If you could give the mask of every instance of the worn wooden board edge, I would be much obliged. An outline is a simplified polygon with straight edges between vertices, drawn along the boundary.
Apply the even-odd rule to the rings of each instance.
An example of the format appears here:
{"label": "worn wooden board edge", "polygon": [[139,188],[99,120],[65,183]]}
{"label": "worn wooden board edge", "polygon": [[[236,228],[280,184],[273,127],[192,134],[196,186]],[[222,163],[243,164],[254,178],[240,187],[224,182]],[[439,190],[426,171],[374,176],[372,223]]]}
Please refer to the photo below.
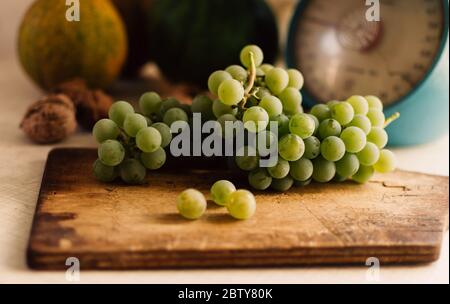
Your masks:
{"label": "worn wooden board edge", "polygon": [[[368,255],[366,247],[363,254],[357,254],[347,248],[331,253],[329,248],[324,248],[322,256],[317,252],[313,255],[308,255],[296,250],[284,251],[277,250],[279,254],[270,254],[253,251],[237,252],[231,252],[227,254],[199,253],[183,256],[182,263],[178,252],[175,257],[162,254],[158,256],[155,252],[130,252],[102,253],[97,252],[93,254],[86,252],[79,254],[72,252],[53,254],[45,253],[41,255],[37,252],[28,251],[27,264],[31,269],[40,270],[60,270],[67,269],[65,263],[67,258],[74,256],[79,259],[84,270],[132,270],[145,269],[198,268],[275,267],[304,266],[339,265],[365,265],[368,258],[377,257],[382,265],[399,264],[427,264],[439,259],[440,247],[429,246],[429,253],[425,253],[413,255],[405,255],[400,252],[387,253],[373,248],[373,252]],[[406,250],[413,250],[417,248],[409,246]]]}
{"label": "worn wooden board edge", "polygon": [[[435,262],[440,256],[443,234],[448,229],[449,219],[447,210],[444,228],[439,242],[432,245],[427,244],[407,245],[395,248],[358,246],[334,248],[323,247],[317,248],[300,247],[281,250],[277,248],[274,252],[269,249],[259,250],[234,250],[215,252],[182,251],[174,252],[141,251],[137,252],[77,252],[71,251],[54,254],[47,252],[40,252],[31,247],[31,239],[29,240],[26,255],[26,262],[29,268],[37,270],[60,270],[67,269],[65,263],[67,258],[74,256],[79,259],[86,270],[115,270],[189,268],[222,268],[245,267],[272,267],[338,265],[365,265],[366,260],[371,257],[378,257],[381,263],[386,265],[393,264],[421,264]],[[43,183],[41,184],[33,220],[30,237],[36,228],[37,214],[42,202]],[[45,167],[46,168],[52,153],[58,153],[62,150],[75,148],[55,148],[49,152]],[[422,175],[443,178],[448,185],[449,177],[419,173]],[[47,173],[44,169],[42,180],[46,178]],[[89,150],[87,147],[78,149]],[[417,253],[412,255],[411,251]]]}

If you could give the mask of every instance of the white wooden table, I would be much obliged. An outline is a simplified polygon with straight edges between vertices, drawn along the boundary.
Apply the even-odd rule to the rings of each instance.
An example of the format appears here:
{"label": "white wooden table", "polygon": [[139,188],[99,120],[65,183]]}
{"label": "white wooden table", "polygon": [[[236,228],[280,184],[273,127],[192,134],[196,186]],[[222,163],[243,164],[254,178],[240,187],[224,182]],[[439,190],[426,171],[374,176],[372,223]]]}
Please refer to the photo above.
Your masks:
{"label": "white wooden table", "polygon": [[[49,150],[55,146],[35,145],[29,142],[18,127],[22,116],[27,106],[41,95],[40,91],[29,81],[20,68],[14,55],[14,45],[15,31],[21,15],[30,0],[1,1],[0,6],[0,162],[0,283],[65,283],[65,272],[37,272],[29,270],[25,263],[25,252],[45,161]],[[359,267],[305,267],[301,268],[182,270],[128,271],[117,272],[109,271],[84,271],[81,267],[81,283],[373,283],[366,280],[367,266]],[[447,233],[444,239],[440,260],[429,265],[409,266],[381,266],[380,283],[449,283],[449,238]],[[406,149],[396,149],[401,168],[409,170],[445,175],[449,174],[449,140],[448,135],[433,143]],[[88,133],[78,133],[58,146],[96,146]]]}

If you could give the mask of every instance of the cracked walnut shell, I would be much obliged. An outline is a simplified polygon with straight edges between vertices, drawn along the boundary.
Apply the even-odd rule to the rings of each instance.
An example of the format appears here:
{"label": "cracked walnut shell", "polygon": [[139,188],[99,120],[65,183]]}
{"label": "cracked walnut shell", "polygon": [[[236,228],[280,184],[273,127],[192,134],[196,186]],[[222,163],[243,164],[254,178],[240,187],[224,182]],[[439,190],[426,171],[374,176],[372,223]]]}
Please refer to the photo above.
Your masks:
{"label": "cracked walnut shell", "polygon": [[75,131],[77,126],[75,114],[75,108],[70,98],[62,94],[58,94],[56,95],[49,95],[31,105],[26,112],[20,126],[30,139],[35,142],[44,144],[49,143],[54,143],[64,139]]}

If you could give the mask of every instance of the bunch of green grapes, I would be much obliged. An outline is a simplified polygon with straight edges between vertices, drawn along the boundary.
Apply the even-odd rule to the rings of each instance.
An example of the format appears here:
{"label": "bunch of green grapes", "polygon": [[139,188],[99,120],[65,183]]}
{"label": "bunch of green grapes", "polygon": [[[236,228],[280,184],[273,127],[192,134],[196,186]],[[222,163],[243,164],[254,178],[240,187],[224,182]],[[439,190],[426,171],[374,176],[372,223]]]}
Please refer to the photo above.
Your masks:
{"label": "bunch of green grapes", "polygon": [[[395,115],[386,120],[384,115],[382,102],[376,96],[359,96],[355,95],[342,102],[331,101],[326,104],[315,105],[311,110],[310,114],[316,118],[317,128],[312,138],[305,140],[305,153],[303,157],[311,161],[312,171],[311,178],[317,182],[342,181],[350,179],[358,183],[367,183],[375,172],[385,173],[393,171],[396,166],[395,154],[385,148],[388,142],[388,136],[384,128],[399,116]],[[312,149],[316,153],[309,153]],[[316,141],[315,145],[309,144]]]}
{"label": "bunch of green grapes", "polygon": [[[313,180],[321,183],[351,179],[359,183],[366,183],[375,172],[389,172],[395,170],[395,155],[385,148],[389,138],[384,128],[387,123],[384,115],[382,102],[376,96],[353,96],[344,102],[332,101],[314,106],[309,113],[304,113],[302,107],[302,96],[300,92],[304,82],[302,74],[294,69],[285,70],[263,63],[263,53],[259,47],[252,45],[244,48],[240,55],[242,66],[234,65],[223,70],[212,73],[208,81],[209,90],[219,98],[215,102],[217,108],[226,110],[215,112],[217,119],[232,115],[242,120],[247,131],[256,133],[265,132],[270,138],[269,124],[272,120],[278,124],[278,161],[270,167],[260,167],[258,153],[248,153],[235,157],[237,167],[244,171],[248,171],[248,183],[257,190],[273,189],[284,192],[294,186],[305,186]],[[245,147],[246,153],[253,147]]]}
{"label": "bunch of green grapes", "polygon": [[350,179],[360,184],[368,182],[375,172],[387,173],[396,169],[396,159],[394,154],[385,148],[388,142],[388,136],[384,128],[398,116],[396,115],[386,120],[383,111],[383,106],[380,100],[374,96],[353,96],[342,102],[331,101],[326,104],[319,104],[314,106],[309,113],[297,113],[279,121],[278,162],[272,166],[265,168],[259,166],[258,156],[236,156],[236,164],[241,170],[248,171],[248,183],[257,190],[264,190],[271,188],[277,191],[285,192],[294,186],[306,186],[312,181],[321,183],[346,181]]}
{"label": "bunch of green grapes", "polygon": [[[191,105],[183,104],[173,98],[162,100],[156,92],[145,93],[139,100],[140,114],[129,103],[122,101],[115,102],[109,110],[109,118],[98,121],[94,127],[93,134],[99,144],[98,157],[94,164],[94,175],[101,181],[110,182],[120,176],[123,181],[130,184],[139,184],[144,182],[147,170],[156,170],[162,167],[166,160],[166,150],[172,139],[170,127],[174,122],[192,122],[193,114],[200,113],[203,121],[216,121],[223,127],[227,121],[242,121],[246,133],[266,137],[266,143],[277,143],[278,160],[267,167],[262,167],[260,160],[264,157],[258,145],[252,145],[247,141],[238,157],[236,149],[231,167],[247,173],[248,182],[254,189],[265,190],[269,188],[283,192],[294,186],[306,186],[312,181],[323,183],[350,179],[358,183],[366,183],[376,171],[383,173],[393,171],[396,165],[395,155],[385,148],[389,138],[384,128],[399,116],[384,118],[382,101],[374,96],[353,96],[344,101],[332,101],[314,106],[308,114],[303,111],[301,89],[305,80],[299,70],[291,69],[286,70],[264,63],[264,54],[258,46],[250,45],[243,48],[240,54],[241,65],[232,65],[223,70],[213,72],[207,80],[211,98],[204,94],[194,98]],[[204,212],[203,200],[191,190],[187,196],[180,198],[180,213],[186,213],[188,218],[196,218]],[[247,217],[252,210],[230,209],[230,213],[236,217]],[[276,123],[278,136],[271,129],[271,122]],[[248,193],[237,192],[244,199]],[[218,198],[220,205],[228,200]],[[193,205],[197,208],[189,209],[184,207]],[[198,198],[190,201],[191,195]],[[234,206],[245,206],[240,203]]]}
{"label": "bunch of green grapes", "polygon": [[109,119],[101,119],[93,126],[93,136],[99,144],[98,151],[98,157],[93,166],[94,175],[99,180],[105,182],[111,182],[120,177],[126,184],[140,184],[144,182],[147,171],[160,169],[166,163],[166,150],[172,139],[172,135],[169,125],[176,120],[188,121],[188,115],[184,106],[175,99],[162,100],[158,94],[153,92],[143,94],[139,102],[141,113],[136,113],[132,105],[124,101],[117,101],[109,108]]}

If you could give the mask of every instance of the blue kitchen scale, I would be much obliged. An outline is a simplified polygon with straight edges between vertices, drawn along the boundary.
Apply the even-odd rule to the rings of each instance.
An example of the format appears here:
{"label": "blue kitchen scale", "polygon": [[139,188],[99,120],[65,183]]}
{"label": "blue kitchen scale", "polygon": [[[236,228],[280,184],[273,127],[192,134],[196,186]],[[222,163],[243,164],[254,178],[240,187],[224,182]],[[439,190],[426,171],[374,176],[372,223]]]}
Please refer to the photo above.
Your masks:
{"label": "blue kitchen scale", "polygon": [[449,76],[448,27],[449,23],[448,0],[379,0],[379,22],[365,16],[377,1],[353,0],[301,0],[296,8],[290,27],[287,45],[287,66],[298,68],[305,76],[305,85],[302,91],[304,98],[304,106],[310,107],[317,103],[324,103],[331,100],[344,100],[352,95],[375,95],[381,98],[385,106],[385,113],[387,116],[400,111],[401,117],[387,128],[391,145],[408,145],[428,142],[448,132],[449,124]]}

